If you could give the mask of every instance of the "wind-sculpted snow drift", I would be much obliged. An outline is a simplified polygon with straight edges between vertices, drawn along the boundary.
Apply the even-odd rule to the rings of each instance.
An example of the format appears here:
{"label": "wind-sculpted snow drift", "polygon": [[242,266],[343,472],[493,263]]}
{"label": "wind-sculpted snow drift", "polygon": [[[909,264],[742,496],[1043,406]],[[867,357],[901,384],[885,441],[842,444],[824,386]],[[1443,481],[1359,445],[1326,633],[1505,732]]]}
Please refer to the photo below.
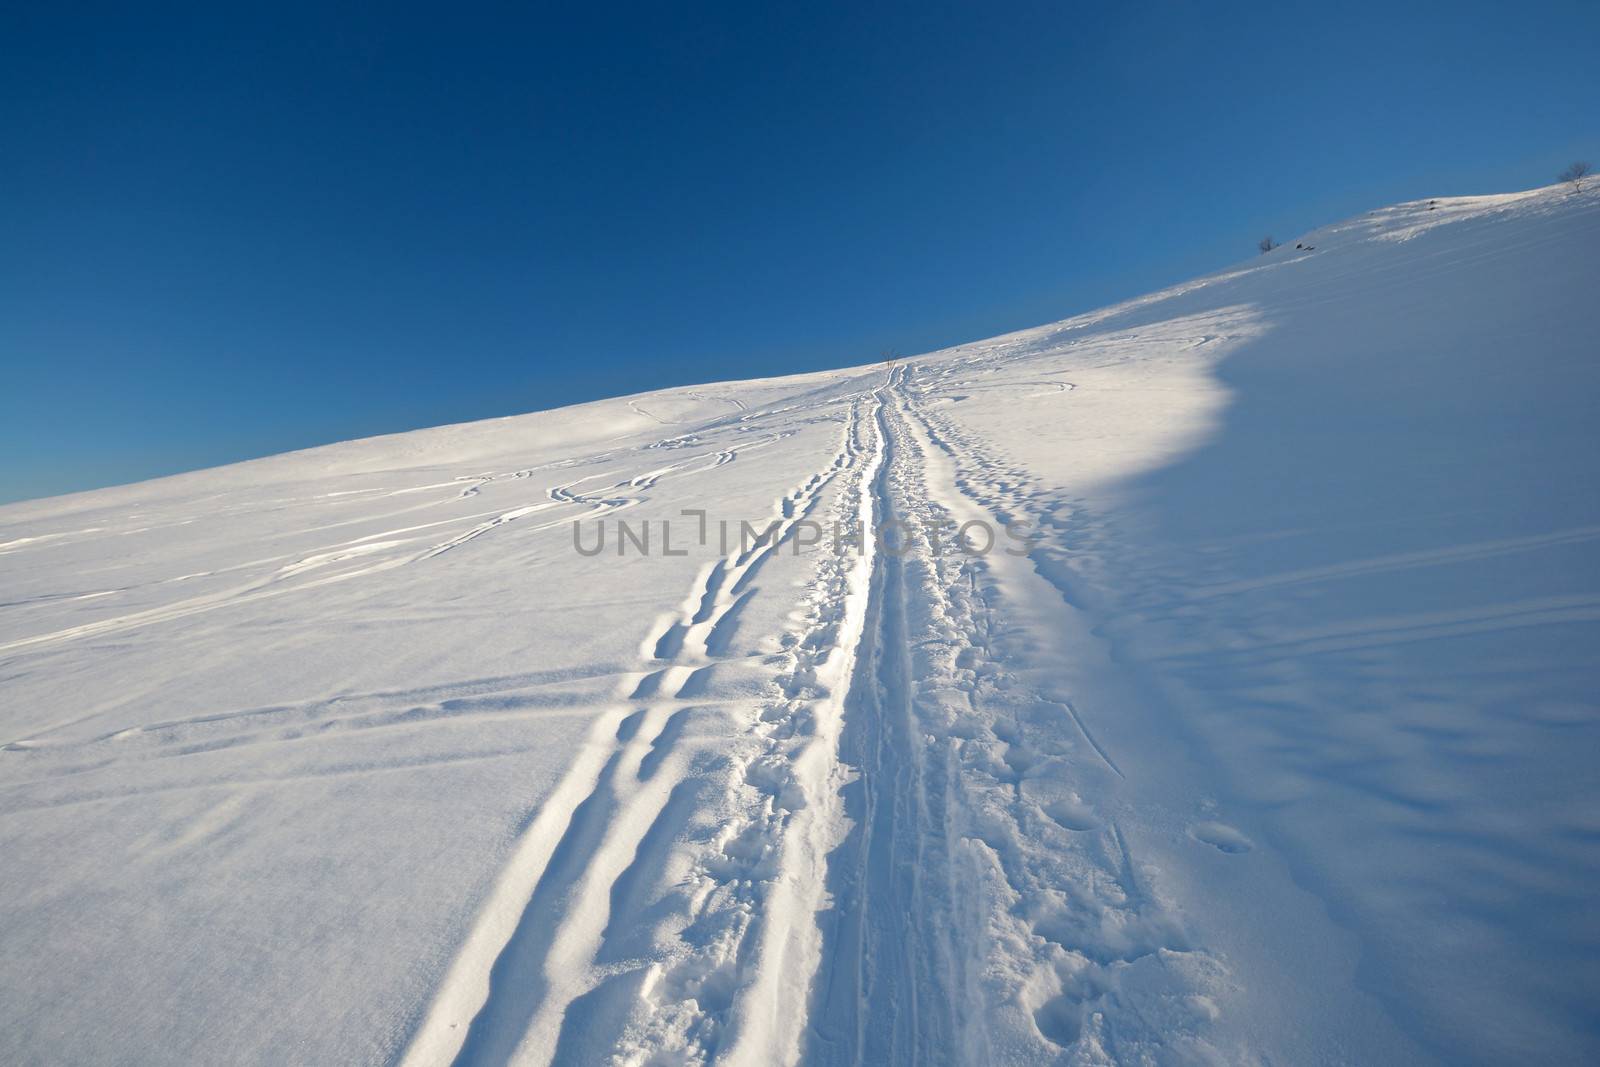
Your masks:
{"label": "wind-sculpted snow drift", "polygon": [[1230,271],[1054,325],[880,366],[660,393],[321,448],[192,475],[0,508],[0,1062],[185,1064],[1589,1063],[1600,1057],[1599,783],[1600,511],[1594,426],[1600,371],[1600,194],[1562,189],[1399,205],[1315,233]]}

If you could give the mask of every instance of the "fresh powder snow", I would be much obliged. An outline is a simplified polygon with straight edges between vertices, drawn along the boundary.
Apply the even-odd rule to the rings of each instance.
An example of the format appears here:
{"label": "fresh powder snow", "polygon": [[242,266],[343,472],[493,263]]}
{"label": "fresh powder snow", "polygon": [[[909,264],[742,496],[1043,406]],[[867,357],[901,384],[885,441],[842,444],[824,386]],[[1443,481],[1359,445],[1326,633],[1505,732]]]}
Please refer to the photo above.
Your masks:
{"label": "fresh powder snow", "polygon": [[0,507],[0,1062],[98,1064],[1584,1064],[1600,1057],[1600,192],[1558,188],[1401,204],[1310,233],[1229,270],[1075,319],[887,364],[662,392],[330,446],[136,485]]}

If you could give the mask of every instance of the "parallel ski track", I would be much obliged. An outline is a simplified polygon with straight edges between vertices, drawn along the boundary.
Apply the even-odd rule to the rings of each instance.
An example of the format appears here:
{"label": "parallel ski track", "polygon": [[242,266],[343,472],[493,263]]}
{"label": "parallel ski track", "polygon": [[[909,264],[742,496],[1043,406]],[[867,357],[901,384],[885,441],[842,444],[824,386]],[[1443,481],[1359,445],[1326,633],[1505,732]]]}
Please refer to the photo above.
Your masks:
{"label": "parallel ski track", "polygon": [[689,717],[707,707],[702,694],[741,606],[753,592],[752,580],[839,476],[871,463],[873,450],[860,447],[859,407],[846,428],[844,444],[831,461],[778,501],[768,533],[752,544],[740,545],[705,569],[678,612],[644,640],[640,666],[622,685],[616,706],[600,716],[571,772],[530,823],[400,1062],[408,1064],[493,1064],[550,1062],[563,1042],[581,1038],[563,1030],[563,1019],[576,1001],[594,994],[608,976],[597,963],[608,938],[609,902],[645,875],[634,867],[662,849],[687,814],[700,783],[689,777],[689,759],[674,745]]}

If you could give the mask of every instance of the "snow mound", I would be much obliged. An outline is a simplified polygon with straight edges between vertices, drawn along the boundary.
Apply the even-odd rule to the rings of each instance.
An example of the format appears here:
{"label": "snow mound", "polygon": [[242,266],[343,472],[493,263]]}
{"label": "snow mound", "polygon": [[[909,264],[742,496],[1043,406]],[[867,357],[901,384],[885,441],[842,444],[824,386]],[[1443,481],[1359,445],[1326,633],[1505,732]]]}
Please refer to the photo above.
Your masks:
{"label": "snow mound", "polygon": [[1600,382],[1600,191],[1417,200],[1320,229],[1248,263],[1099,312],[882,366],[681,389],[320,448],[152,482],[0,508],[0,1061],[90,1063],[1588,1063],[1600,1058],[1600,931],[1591,888],[1599,881],[1600,474],[1592,424]]}

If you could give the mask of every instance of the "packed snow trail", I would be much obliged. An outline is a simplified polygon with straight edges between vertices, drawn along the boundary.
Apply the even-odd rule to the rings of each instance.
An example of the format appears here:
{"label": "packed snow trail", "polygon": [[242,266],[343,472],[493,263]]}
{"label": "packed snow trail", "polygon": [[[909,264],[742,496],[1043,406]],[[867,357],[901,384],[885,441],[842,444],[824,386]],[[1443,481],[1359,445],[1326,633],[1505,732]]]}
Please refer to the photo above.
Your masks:
{"label": "packed snow trail", "polygon": [[[852,838],[837,852],[832,895],[841,903],[817,996],[811,1062],[992,1062],[1020,1058],[1051,1061],[1082,1042],[1120,1060],[1199,1060],[1216,1054],[1198,1033],[1203,1017],[1148,1001],[1135,987],[1158,971],[1169,996],[1204,997],[1222,983],[1223,967],[1189,946],[1174,917],[1139,882],[1126,834],[1082,799],[1083,794],[1111,799],[1123,776],[1054,687],[1072,683],[1023,669],[1045,646],[1067,651],[1074,628],[1058,590],[1032,573],[1020,516],[999,516],[959,492],[952,454],[941,455],[903,367],[882,413],[888,459],[875,490],[885,524],[895,527],[880,555],[875,610],[841,757],[859,772]],[[991,934],[977,945],[958,935],[971,928]],[[1111,1007],[1117,1025],[1101,1029]]]}
{"label": "packed snow trail", "polygon": [[[1186,948],[1173,920],[1139,888],[1123,830],[1099,820],[1073,787],[1115,766],[1064,701],[1053,701],[1008,671],[1002,584],[1016,578],[945,541],[959,532],[1001,537],[1002,523],[975,503],[938,503],[928,484],[956,495],[951,463],[938,460],[901,366],[852,409],[839,453],[778,504],[764,542],[739,548],[706,567],[679,612],[642,641],[648,660],[618,691],[628,703],[611,712],[544,816],[567,820],[558,840],[551,824],[533,824],[406,1059],[471,1065],[570,1062],[661,1053],[744,1062],[872,1063],[986,1061],[998,1053],[1050,1058],[1079,1040],[1092,1010],[1119,991],[1121,972],[1161,952],[1172,983],[1202,993],[1219,968]],[[760,589],[748,580],[798,532],[839,480],[834,519],[883,533],[818,558],[811,623],[787,643],[809,648],[804,666],[790,657],[768,672],[773,704],[740,721],[738,706],[720,708],[712,671],[729,666],[717,631]],[[1205,1050],[1192,1020],[1164,1015],[1158,1027],[1125,1023],[1094,1041],[1125,1057]],[[689,870],[688,908],[670,909],[652,934],[615,928],[614,914],[657,909],[647,893],[668,869]],[[686,724],[699,720],[701,745],[754,742],[704,778],[690,778]],[[680,840],[710,789],[727,822],[709,843]],[[999,945],[962,945],[960,907],[1012,935]],[[666,945],[669,963],[633,963]],[[1069,717],[1085,744],[1062,738]],[[1037,902],[1019,922],[1015,900]],[[1073,900],[1083,916],[1048,901]],[[810,999],[805,1015],[784,1008]]]}
{"label": "packed snow trail", "polygon": [[[902,381],[903,369],[892,370],[875,420],[884,455],[870,486],[875,529],[884,535],[873,547],[869,606],[846,713],[840,758],[857,776],[846,792],[846,811],[852,830],[830,859],[829,893],[838,904],[825,935],[823,971],[816,990],[807,1053],[811,1062],[930,1062],[951,1051],[947,1028],[952,1005],[948,969],[949,952],[932,922],[948,901],[943,893],[930,901],[923,892],[923,876],[939,871],[931,858],[945,847],[945,825],[937,815],[938,797],[930,797],[921,740],[913,720],[902,537],[894,537],[903,520],[890,484],[900,466],[900,441],[887,411]],[[883,1024],[868,1026],[875,1008]]]}
{"label": "packed snow trail", "polygon": [[1559,190],[1403,204],[1338,224],[1236,268],[1074,319],[881,366],[662,392],[334,446],[0,511],[0,1059],[8,1063],[785,1064],[1590,1063],[1598,1057],[1597,981],[1594,650],[1600,615],[1600,504],[1592,426],[1600,193]]}

